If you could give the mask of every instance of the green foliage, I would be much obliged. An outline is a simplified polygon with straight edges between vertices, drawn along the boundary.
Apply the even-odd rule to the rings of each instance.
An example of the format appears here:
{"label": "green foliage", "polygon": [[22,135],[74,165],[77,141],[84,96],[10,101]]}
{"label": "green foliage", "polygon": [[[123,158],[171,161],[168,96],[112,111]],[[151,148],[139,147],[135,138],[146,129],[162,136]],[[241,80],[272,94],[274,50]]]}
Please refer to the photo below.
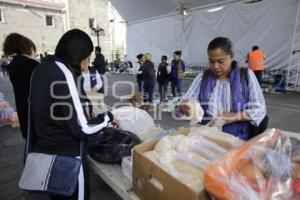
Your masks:
{"label": "green foliage", "polygon": [[122,48],[121,47],[117,47],[115,51],[115,61],[120,62],[121,62]]}

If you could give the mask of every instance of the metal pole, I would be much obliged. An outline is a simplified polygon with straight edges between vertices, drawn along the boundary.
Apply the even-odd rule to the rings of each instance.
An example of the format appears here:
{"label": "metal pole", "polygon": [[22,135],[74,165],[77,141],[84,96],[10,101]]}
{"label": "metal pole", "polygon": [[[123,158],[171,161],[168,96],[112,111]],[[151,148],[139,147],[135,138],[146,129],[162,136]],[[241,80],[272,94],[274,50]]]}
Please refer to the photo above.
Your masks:
{"label": "metal pole", "polygon": [[97,33],[97,40],[98,46],[100,46],[99,41],[99,33]]}
{"label": "metal pole", "polygon": [[[298,22],[300,13],[300,0],[297,7],[297,12],[295,22],[294,31],[293,36],[291,49],[290,54],[290,58],[289,60],[288,71],[286,85],[286,89],[289,89],[289,84],[290,80],[292,77],[291,72],[292,62],[295,55],[294,50],[295,43],[298,26]],[[297,82],[296,84],[298,84]]]}

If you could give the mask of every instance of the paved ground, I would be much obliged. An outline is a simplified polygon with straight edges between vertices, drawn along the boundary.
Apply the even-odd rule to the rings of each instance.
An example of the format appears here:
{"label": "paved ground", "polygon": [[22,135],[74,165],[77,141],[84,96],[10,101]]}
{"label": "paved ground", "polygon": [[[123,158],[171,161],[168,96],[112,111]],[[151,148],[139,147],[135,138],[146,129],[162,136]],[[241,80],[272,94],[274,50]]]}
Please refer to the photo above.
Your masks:
{"label": "paved ground", "polygon": [[[9,127],[0,128],[0,200],[19,200],[23,199],[28,200],[41,200],[48,199],[44,196],[38,195],[26,194],[19,190],[17,184],[22,168],[22,159],[24,146],[24,142],[22,139],[18,128],[14,129]],[[266,95],[268,114],[270,117],[270,127],[275,127],[294,132],[300,132],[300,93],[290,93],[286,94],[278,94]],[[91,200],[119,200],[120,198],[101,180],[92,173],[90,174],[91,180],[90,188],[91,192]],[[127,81],[127,83],[116,85],[115,92],[120,96],[130,94],[130,87],[128,83],[135,83],[135,79],[133,76],[125,75],[109,75],[109,90],[108,95],[105,100],[108,105],[112,105],[119,100],[112,97],[112,92],[113,84],[118,80]],[[7,78],[3,78],[0,73],[0,92],[4,93],[6,99],[14,105],[14,98],[11,85]],[[174,121],[169,113],[164,113],[161,120],[155,122],[158,123],[164,128],[170,128],[182,126],[188,122],[184,121]],[[188,87],[190,81],[184,81],[184,90]]]}

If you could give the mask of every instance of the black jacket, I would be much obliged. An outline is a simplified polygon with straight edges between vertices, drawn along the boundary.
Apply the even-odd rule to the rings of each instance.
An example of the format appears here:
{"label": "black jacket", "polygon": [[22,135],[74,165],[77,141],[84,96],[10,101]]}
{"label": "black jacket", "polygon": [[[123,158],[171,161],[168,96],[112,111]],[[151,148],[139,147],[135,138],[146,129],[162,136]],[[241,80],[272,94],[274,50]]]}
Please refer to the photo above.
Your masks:
{"label": "black jacket", "polygon": [[30,81],[32,73],[36,67],[39,63],[39,62],[28,57],[20,55],[18,55],[13,57],[12,61],[10,63],[7,67],[8,73],[13,86],[15,96],[16,108],[18,114],[20,125],[21,131],[23,138],[27,138],[28,116],[28,99],[29,95]]}
{"label": "black jacket", "polygon": [[165,64],[161,63],[158,68],[157,77],[157,82],[161,84],[169,81],[170,77],[170,74],[169,76],[167,69],[168,65],[166,62]]}
{"label": "black jacket", "polygon": [[99,74],[105,74],[106,70],[106,66],[105,59],[104,55],[100,53],[101,54],[97,54],[95,59],[93,63],[94,66],[97,70]]}
{"label": "black jacket", "polygon": [[[143,79],[143,75],[141,74],[137,74],[137,80],[142,80]],[[139,72],[142,71],[141,68],[142,64],[139,60],[137,63],[139,66],[138,72],[139,70]]]}
{"label": "black jacket", "polygon": [[143,80],[155,80],[155,71],[153,62],[149,61],[145,61],[145,62],[141,67]]}
{"label": "black jacket", "polygon": [[48,61],[39,65],[33,74],[32,79],[31,96],[30,94],[32,118],[35,131],[34,146],[37,152],[70,156],[79,156],[79,151],[80,141],[84,141],[87,135],[92,134],[99,133],[103,128],[107,127],[108,123],[114,119],[110,112],[99,115],[94,119],[88,121],[84,114],[78,91],[80,87],[77,82],[78,76],[74,75],[66,66],[61,63],[58,64],[53,61]]}

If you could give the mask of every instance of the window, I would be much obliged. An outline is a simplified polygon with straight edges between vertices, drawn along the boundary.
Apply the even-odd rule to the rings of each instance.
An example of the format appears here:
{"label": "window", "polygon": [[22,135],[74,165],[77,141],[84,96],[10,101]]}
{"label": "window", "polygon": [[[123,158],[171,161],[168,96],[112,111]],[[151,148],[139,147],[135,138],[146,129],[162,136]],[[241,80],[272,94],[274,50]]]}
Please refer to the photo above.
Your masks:
{"label": "window", "polygon": [[94,18],[90,18],[89,21],[89,28],[91,28],[91,29],[96,27],[95,19]]}
{"label": "window", "polygon": [[4,22],[4,14],[2,9],[0,7],[0,22]]}
{"label": "window", "polygon": [[46,25],[49,26],[54,26],[54,23],[53,16],[49,15],[46,15]]}

